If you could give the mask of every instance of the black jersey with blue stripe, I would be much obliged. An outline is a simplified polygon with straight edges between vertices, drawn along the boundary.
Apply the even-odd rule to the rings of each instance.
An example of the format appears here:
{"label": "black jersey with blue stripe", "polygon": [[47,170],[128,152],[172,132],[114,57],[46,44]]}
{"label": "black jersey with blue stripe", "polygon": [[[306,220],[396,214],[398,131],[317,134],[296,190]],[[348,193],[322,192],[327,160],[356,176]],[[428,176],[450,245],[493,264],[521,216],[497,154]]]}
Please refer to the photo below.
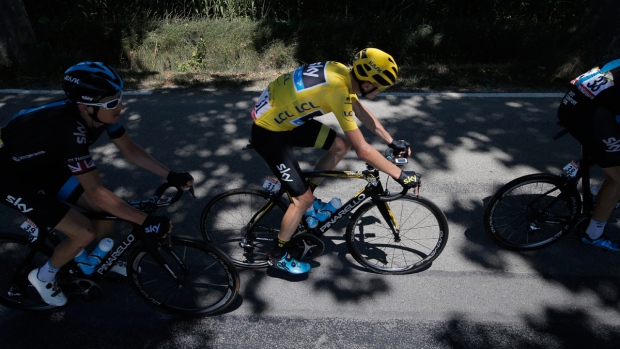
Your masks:
{"label": "black jersey with blue stripe", "polygon": [[15,114],[2,129],[1,137],[4,144],[0,151],[0,162],[2,167],[20,172],[43,171],[54,168],[60,164],[66,164],[74,175],[81,174],[94,170],[96,167],[88,148],[106,131],[111,139],[119,138],[125,133],[125,129],[120,122],[112,125],[107,125],[94,129],[88,128],[75,105],[68,100],[64,100],[50,103],[36,108],[25,109]]}

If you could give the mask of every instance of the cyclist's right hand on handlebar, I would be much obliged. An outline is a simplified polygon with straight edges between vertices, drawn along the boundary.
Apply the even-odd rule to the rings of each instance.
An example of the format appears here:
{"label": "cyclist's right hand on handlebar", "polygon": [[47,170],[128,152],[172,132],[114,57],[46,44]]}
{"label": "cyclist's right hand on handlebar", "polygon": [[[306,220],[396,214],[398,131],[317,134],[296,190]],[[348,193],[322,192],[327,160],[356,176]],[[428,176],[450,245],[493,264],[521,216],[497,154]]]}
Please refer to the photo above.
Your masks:
{"label": "cyclist's right hand on handlebar", "polygon": [[162,216],[157,216],[149,215],[145,220],[138,228],[140,232],[145,234],[150,237],[153,236],[159,238],[165,237],[171,231],[172,227],[171,221],[168,217]]}
{"label": "cyclist's right hand on handlebar", "polygon": [[400,176],[397,180],[399,184],[400,184],[405,188],[409,189],[412,188],[416,188],[421,185],[421,175],[417,173],[414,171],[402,171]]}

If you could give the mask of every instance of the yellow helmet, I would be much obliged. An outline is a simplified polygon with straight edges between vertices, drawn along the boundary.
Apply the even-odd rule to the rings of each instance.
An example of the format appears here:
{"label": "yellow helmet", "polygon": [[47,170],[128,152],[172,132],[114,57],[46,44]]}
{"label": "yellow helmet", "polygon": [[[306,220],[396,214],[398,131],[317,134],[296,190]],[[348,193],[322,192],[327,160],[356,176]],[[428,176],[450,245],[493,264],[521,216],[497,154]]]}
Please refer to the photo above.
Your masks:
{"label": "yellow helmet", "polygon": [[380,90],[382,91],[393,85],[396,81],[398,72],[398,67],[394,59],[388,54],[376,48],[366,48],[355,55],[353,66],[354,76],[360,81],[367,81],[371,83]]}

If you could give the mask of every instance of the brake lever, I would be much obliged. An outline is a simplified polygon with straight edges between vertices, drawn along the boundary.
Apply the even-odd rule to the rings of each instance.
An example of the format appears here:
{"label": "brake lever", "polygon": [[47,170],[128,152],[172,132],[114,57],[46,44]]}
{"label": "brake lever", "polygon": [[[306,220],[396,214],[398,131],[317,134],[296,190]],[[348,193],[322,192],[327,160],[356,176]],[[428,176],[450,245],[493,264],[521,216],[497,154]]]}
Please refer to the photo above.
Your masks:
{"label": "brake lever", "polygon": [[194,191],[194,187],[192,186],[190,187],[189,187],[188,191],[195,200],[197,198]]}

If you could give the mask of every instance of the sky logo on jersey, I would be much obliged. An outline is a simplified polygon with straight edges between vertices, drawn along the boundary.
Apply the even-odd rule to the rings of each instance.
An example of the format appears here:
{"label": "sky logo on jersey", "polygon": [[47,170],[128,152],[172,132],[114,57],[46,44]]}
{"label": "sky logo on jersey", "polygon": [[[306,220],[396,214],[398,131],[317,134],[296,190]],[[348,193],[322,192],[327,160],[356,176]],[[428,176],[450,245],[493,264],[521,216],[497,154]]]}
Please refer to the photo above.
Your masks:
{"label": "sky logo on jersey", "polygon": [[76,142],[79,144],[87,144],[87,140],[86,136],[87,130],[85,126],[78,122],[77,131],[72,134],[76,136]]}
{"label": "sky logo on jersey", "polygon": [[296,69],[293,74],[293,80],[295,88],[297,92],[305,90],[323,85],[327,83],[326,70],[327,62],[320,62],[302,66]]}

